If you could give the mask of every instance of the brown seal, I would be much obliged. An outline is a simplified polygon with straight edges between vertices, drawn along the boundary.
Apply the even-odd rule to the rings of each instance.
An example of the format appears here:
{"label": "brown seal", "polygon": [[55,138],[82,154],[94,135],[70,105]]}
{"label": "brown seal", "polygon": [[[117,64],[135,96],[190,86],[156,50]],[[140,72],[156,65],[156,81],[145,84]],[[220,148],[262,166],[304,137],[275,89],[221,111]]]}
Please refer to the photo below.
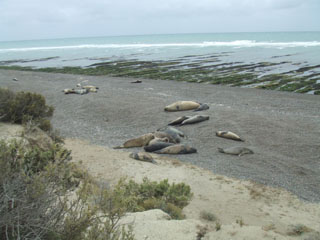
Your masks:
{"label": "brown seal", "polygon": [[192,101],[180,101],[173,103],[165,107],[164,110],[167,111],[171,112],[176,111],[181,111],[197,109],[200,105],[199,103]]}
{"label": "brown seal", "polygon": [[167,137],[159,138],[155,137],[155,138],[151,140],[148,144],[149,145],[150,145],[160,142],[169,142],[169,139]]}
{"label": "brown seal", "polygon": [[180,143],[181,140],[180,139],[178,135],[172,135],[169,133],[161,131],[157,131],[153,133],[155,138],[168,138],[169,142],[172,143]]}
{"label": "brown seal", "polygon": [[231,148],[221,149],[223,148],[218,148],[218,151],[222,153],[228,154],[241,156],[247,154],[252,154],[254,153],[251,149],[243,147],[229,147]]}
{"label": "brown seal", "polygon": [[198,151],[194,148],[186,145],[180,144],[174,144],[176,145],[169,146],[164,148],[160,150],[155,151],[154,153],[163,154],[186,154],[195,153]]}
{"label": "brown seal", "polygon": [[245,141],[242,139],[236,134],[230,131],[217,131],[216,133],[216,137],[217,136],[225,138],[234,140],[239,141]]}
{"label": "brown seal", "polygon": [[153,163],[156,163],[152,156],[149,154],[145,152],[140,152],[136,153],[130,153],[129,156],[130,158],[141,161]]}
{"label": "brown seal", "polygon": [[148,133],[139,137],[131,139],[127,141],[123,144],[120,146],[114,147],[114,149],[127,148],[138,147],[142,147],[148,145],[148,144],[151,140],[155,138],[154,134],[152,133]]}

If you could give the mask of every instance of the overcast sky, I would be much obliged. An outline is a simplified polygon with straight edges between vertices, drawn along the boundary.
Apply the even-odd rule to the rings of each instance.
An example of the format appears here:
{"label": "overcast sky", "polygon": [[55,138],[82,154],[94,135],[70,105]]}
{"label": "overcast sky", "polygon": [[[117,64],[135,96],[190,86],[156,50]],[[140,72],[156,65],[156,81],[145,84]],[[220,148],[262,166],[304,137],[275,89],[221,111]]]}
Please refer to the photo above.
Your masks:
{"label": "overcast sky", "polygon": [[175,33],[192,33],[274,31],[320,31],[320,0],[49,0],[0,0],[0,40],[16,40],[73,37],[129,35]]}

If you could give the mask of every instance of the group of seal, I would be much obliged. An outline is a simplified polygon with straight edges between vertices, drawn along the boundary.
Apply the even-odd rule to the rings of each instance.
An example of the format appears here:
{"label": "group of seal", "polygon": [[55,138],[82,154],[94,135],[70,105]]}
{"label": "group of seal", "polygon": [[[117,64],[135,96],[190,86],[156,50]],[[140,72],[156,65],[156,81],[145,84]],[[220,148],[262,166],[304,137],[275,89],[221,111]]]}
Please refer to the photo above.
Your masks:
{"label": "group of seal", "polygon": [[[234,155],[241,156],[247,154],[252,154],[254,153],[251,149],[243,147],[237,146],[236,147],[232,147],[223,149],[224,148],[218,148],[218,151],[222,153]],[[216,134],[216,136],[220,137],[237,141],[243,141],[244,143],[244,140],[238,136],[238,135],[230,131],[217,131]]]}
{"label": "group of seal", "polygon": [[[197,149],[185,144],[181,144],[181,138],[185,137],[184,133],[180,130],[172,126],[166,126],[156,130],[155,132],[145,134],[133,139],[128,140],[121,145],[113,148],[115,149],[124,148],[143,147],[146,152],[150,152],[160,154],[185,154],[196,153]],[[202,106],[201,104],[195,102],[189,101],[181,101],[170,105],[165,108],[165,111],[179,111],[176,109],[183,110],[191,110],[196,109]],[[151,155],[146,155],[140,152],[141,153],[131,153],[129,156],[134,159],[144,161],[155,162],[150,160]],[[184,120],[190,120],[190,122],[183,123],[182,120],[180,124],[189,124],[201,121],[207,120],[209,117],[204,117],[204,120],[202,116],[198,115],[197,116],[185,118]]]}
{"label": "group of seal", "polygon": [[127,148],[139,147],[143,147],[146,152],[152,152],[162,154],[184,154],[193,153],[197,150],[187,145],[181,144],[180,137],[184,137],[184,133],[177,129],[173,127],[169,126],[170,127],[162,128],[152,133],[148,133],[132,139],[128,140],[120,146],[114,147],[114,149]]}
{"label": "group of seal", "polygon": [[[147,133],[136,138],[130,139],[125,142],[121,145],[113,148],[115,149],[124,148],[144,147],[145,152],[132,153],[128,156],[137,160],[155,163],[155,162],[151,155],[146,152],[150,152],[160,154],[185,154],[196,153],[197,149],[185,144],[181,144],[181,138],[185,137],[183,132],[172,125],[181,126],[201,122],[209,119],[209,115],[195,115],[193,116],[182,116],[168,123],[168,126],[157,129],[155,132]],[[192,101],[179,101],[169,105],[164,108],[165,111],[169,112],[193,110],[194,111],[201,111],[209,109],[208,104],[200,103]],[[241,156],[245,154],[251,154],[254,152],[248,148],[240,147],[233,147],[231,148],[218,148],[218,151],[222,153],[231,154]],[[245,141],[232,131],[217,131],[216,136],[234,140],[237,141]]]}
{"label": "group of seal", "polygon": [[82,86],[81,83],[79,83],[75,86],[79,87],[78,89],[72,88],[73,89],[68,88],[63,90],[62,92],[64,92],[66,94],[79,94],[81,95],[86,94],[90,92],[92,92],[97,93],[97,92],[99,88],[99,87],[91,85],[86,85]]}
{"label": "group of seal", "polygon": [[[176,111],[183,111],[187,110],[200,111],[209,109],[209,108],[208,104],[195,102],[193,101],[179,101],[166,106],[164,110],[167,111],[171,112]],[[169,122],[168,125],[175,126],[180,126],[188,124],[192,124],[200,122],[207,120],[209,120],[209,116],[205,115],[196,115],[194,116],[182,116]],[[253,150],[243,147],[230,147],[232,148],[221,149],[223,148],[218,148],[218,152],[229,154],[241,156],[245,154],[253,154]],[[236,134],[230,131],[217,131],[216,136],[237,141],[245,141],[241,138]]]}

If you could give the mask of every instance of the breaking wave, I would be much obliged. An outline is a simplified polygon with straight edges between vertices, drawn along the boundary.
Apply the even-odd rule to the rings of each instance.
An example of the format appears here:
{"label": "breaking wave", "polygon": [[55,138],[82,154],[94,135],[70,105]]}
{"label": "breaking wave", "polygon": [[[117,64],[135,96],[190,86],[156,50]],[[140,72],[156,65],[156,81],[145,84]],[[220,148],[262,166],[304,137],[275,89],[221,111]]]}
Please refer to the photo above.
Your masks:
{"label": "breaking wave", "polygon": [[58,46],[30,47],[26,48],[14,48],[0,49],[0,52],[16,52],[39,51],[61,50],[92,49],[122,49],[120,48],[128,49],[151,48],[159,48],[182,47],[197,47],[201,48],[206,47],[222,47],[245,48],[255,47],[274,48],[278,48],[283,49],[283,48],[306,47],[320,47],[320,42],[316,41],[304,42],[258,42],[250,40],[237,40],[235,41],[227,41],[223,42],[215,41],[209,41],[198,43],[151,43],[153,44],[145,43],[121,44],[86,44],[80,45]]}

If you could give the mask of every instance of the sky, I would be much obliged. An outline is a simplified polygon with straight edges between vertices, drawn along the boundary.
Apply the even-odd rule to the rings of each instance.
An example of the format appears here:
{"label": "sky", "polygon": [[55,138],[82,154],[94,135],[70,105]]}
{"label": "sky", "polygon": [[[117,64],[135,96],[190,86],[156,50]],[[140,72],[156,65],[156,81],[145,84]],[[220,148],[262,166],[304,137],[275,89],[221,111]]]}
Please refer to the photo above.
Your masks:
{"label": "sky", "polygon": [[0,41],[6,41],[36,39],[45,39],[75,37],[106,36],[155,34],[194,33],[237,32],[263,32],[286,31],[320,31],[320,0],[49,0],[0,0]]}

